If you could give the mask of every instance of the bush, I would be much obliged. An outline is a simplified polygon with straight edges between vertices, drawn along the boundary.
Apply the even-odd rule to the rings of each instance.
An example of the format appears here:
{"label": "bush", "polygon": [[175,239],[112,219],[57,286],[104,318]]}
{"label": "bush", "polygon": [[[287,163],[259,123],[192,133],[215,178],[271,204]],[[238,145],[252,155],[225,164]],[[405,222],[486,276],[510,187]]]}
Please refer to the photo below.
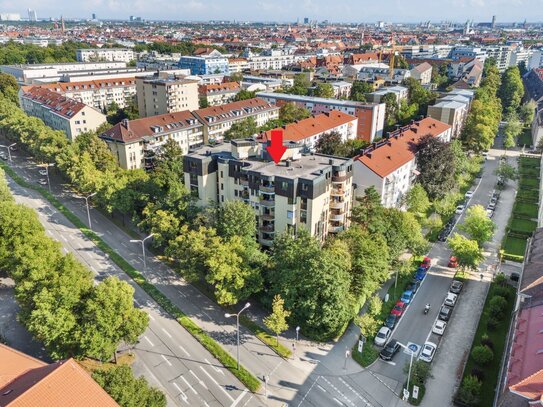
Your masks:
{"label": "bush", "polygon": [[494,344],[487,334],[483,334],[481,340],[481,345],[483,345],[487,346],[492,350],[494,350]]}
{"label": "bush", "polygon": [[457,395],[457,399],[463,403],[472,406],[477,405],[478,403],[481,392],[482,383],[476,376],[472,375],[467,375],[464,379],[458,391]]}
{"label": "bush", "polygon": [[501,286],[498,286],[494,289],[493,293],[495,296],[499,296],[504,298],[507,300],[509,300],[511,295],[511,291],[509,288]]}
{"label": "bush", "polygon": [[493,360],[494,356],[492,349],[485,345],[479,345],[474,347],[471,353],[471,355],[476,364],[481,366],[485,366]]}
{"label": "bush", "polygon": [[[430,373],[431,365],[422,361],[418,360],[413,362],[411,372],[411,382],[418,386],[424,385],[427,378],[430,377]],[[404,367],[404,372],[407,374],[409,371],[409,363],[408,361]]]}
{"label": "bush", "polygon": [[490,299],[489,304],[489,311],[490,315],[495,316],[496,319],[501,320],[503,319],[504,313],[505,308],[506,309],[507,305],[507,301],[504,297],[497,295],[495,295]]}
{"label": "bush", "polygon": [[506,284],[507,279],[504,273],[500,272],[495,276],[494,281],[498,286],[502,286]]}
{"label": "bush", "polygon": [[478,367],[473,367],[471,370],[471,375],[476,377],[479,381],[483,382],[485,377],[484,370]]}
{"label": "bush", "polygon": [[494,331],[498,326],[500,322],[496,317],[492,316],[488,318],[487,325],[487,329],[491,331]]}
{"label": "bush", "polygon": [[383,304],[383,302],[378,296],[374,296],[369,299],[368,306],[368,313],[373,316],[377,316],[381,313]]}
{"label": "bush", "polygon": [[360,316],[355,319],[355,323],[359,326],[363,335],[367,338],[373,338],[381,325],[381,321],[375,319],[373,316],[367,313]]}

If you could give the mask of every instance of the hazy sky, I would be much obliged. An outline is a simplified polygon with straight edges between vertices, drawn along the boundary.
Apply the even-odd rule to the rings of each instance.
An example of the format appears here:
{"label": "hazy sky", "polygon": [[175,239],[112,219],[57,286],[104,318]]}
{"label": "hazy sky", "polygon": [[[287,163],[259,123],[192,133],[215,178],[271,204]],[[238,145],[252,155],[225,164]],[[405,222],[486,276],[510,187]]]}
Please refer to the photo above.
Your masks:
{"label": "hazy sky", "polygon": [[293,21],[307,17],[311,19],[352,22],[374,22],[379,20],[401,22],[417,22],[429,20],[435,21],[448,20],[463,22],[468,18],[477,21],[490,21],[492,15],[496,14],[498,22],[524,21],[535,22],[543,21],[543,0],[347,0],[184,0],[178,1],[166,0],[24,0],[0,0],[0,12],[17,12],[26,17],[26,8],[36,9],[38,17],[56,17],[62,14],[66,17],[90,17],[92,13],[96,13],[98,18],[117,18],[126,19],[130,14],[149,19],[202,20],[218,19],[264,21]]}

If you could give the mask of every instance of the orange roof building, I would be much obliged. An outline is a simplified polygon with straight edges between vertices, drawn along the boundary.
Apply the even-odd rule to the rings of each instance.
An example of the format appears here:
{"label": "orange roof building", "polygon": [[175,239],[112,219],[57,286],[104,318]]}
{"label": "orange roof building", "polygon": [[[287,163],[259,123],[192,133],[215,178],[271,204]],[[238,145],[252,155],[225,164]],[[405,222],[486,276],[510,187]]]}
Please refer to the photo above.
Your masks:
{"label": "orange roof building", "polygon": [[365,189],[372,186],[381,194],[382,204],[386,207],[397,207],[401,206],[402,197],[409,191],[418,173],[416,163],[416,155],[417,145],[423,137],[428,136],[436,137],[445,142],[450,142],[452,131],[452,126],[435,119],[428,117],[399,129],[380,141],[373,143],[354,159],[354,182],[358,185],[357,194],[362,194]]}
{"label": "orange roof building", "polygon": [[48,407],[67,406],[90,407],[118,407],[117,403],[93,380],[89,374],[72,359],[49,364],[43,362],[0,343],[0,407]]}

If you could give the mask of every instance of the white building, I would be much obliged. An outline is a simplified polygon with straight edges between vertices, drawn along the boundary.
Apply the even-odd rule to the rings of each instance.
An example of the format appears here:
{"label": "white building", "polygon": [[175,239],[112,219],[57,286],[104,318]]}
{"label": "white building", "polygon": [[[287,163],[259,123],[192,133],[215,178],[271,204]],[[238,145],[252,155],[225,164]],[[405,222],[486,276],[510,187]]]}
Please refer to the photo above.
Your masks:
{"label": "white building", "polygon": [[411,69],[411,77],[419,81],[423,86],[431,84],[432,74],[432,65],[426,62],[423,63],[418,65]]}
{"label": "white building", "polygon": [[408,88],[401,86],[392,86],[390,87],[384,87],[377,90],[368,94],[367,97],[368,102],[377,103],[381,103],[384,96],[387,94],[391,93],[395,95],[398,104],[403,100],[408,98]]}
{"label": "white building", "polygon": [[116,61],[125,62],[127,63],[131,61],[136,59],[134,51],[130,49],[126,48],[99,48],[95,49],[80,49],[76,50],[76,55],[77,61],[82,62],[111,61],[110,62]]}

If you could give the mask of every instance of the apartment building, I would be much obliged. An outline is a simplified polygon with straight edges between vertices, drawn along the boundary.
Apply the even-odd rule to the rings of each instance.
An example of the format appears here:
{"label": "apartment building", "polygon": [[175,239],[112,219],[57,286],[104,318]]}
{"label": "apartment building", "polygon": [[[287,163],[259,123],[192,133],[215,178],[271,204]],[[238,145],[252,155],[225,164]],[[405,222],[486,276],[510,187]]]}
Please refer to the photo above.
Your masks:
{"label": "apartment building", "polygon": [[197,110],[192,113],[204,124],[204,143],[222,141],[225,132],[229,130],[233,124],[251,117],[255,120],[257,126],[262,126],[270,120],[279,118],[279,107],[269,103],[262,99],[258,98],[251,99],[234,102],[219,106],[213,106]]}
{"label": "apartment building", "polygon": [[294,80],[290,79],[283,79],[261,76],[244,75],[241,85],[242,89],[250,91],[260,91],[273,92],[281,89],[286,86],[292,86]]}
{"label": "apartment building", "polygon": [[408,88],[401,86],[392,86],[390,87],[384,87],[377,90],[368,94],[367,97],[368,102],[377,103],[381,103],[384,96],[390,93],[394,94],[396,98],[398,104],[403,100],[408,98]]}
{"label": "apartment building", "polygon": [[35,86],[48,89],[97,109],[102,110],[110,105],[114,102],[121,108],[125,107],[129,102],[135,100],[136,92],[136,85],[135,76],[108,80],[97,80],[74,82],[60,82]]}
{"label": "apartment building", "polygon": [[214,106],[222,105],[233,101],[235,97],[240,91],[240,87],[239,83],[235,82],[225,82],[227,83],[204,85],[199,85],[198,90],[201,98],[206,98],[209,105]]}
{"label": "apartment building", "polygon": [[[356,131],[358,124],[358,118],[339,111],[333,110],[329,112],[320,114],[286,125],[281,128],[283,131],[283,140],[287,142],[294,142],[304,147],[304,150],[311,151],[315,150],[317,142],[324,134],[336,132],[340,135],[343,142],[357,138]],[[273,130],[270,130],[259,135],[259,140],[263,141],[271,141],[271,134]]]}
{"label": "apartment building", "polygon": [[162,146],[169,139],[175,140],[186,155],[190,149],[203,145],[203,126],[190,111],[182,111],[133,120],[124,120],[101,134],[100,138],[106,142],[113,153],[117,158],[120,166],[125,169],[152,168],[155,156]]}
{"label": "apartment building", "polygon": [[136,59],[134,51],[130,49],[126,48],[98,48],[94,49],[80,49],[76,50],[76,58],[78,62],[85,62],[108,61],[119,61],[127,63],[131,61]]}
{"label": "apartment building", "polygon": [[429,135],[438,138],[444,142],[450,142],[452,126],[432,118],[426,118],[420,121],[416,121],[395,131],[381,141],[374,143],[363,151],[361,155],[354,159],[354,170],[353,181],[357,186],[357,195],[363,195],[365,189],[373,186],[380,195],[383,206],[388,207],[401,207],[402,199],[412,186],[418,174],[416,159],[416,146],[422,138]]}
{"label": "apartment building", "polygon": [[428,106],[428,116],[445,123],[449,124],[452,128],[451,137],[455,138],[459,137],[464,126],[468,115],[471,103],[474,97],[474,91],[470,90],[453,90],[445,95],[445,96],[437,100],[433,106]]}
{"label": "apartment building", "polygon": [[532,145],[534,148],[540,146],[543,138],[543,97],[537,104],[535,115],[532,124],[531,132],[532,138]]}
{"label": "apartment building", "polygon": [[382,67],[383,64],[377,64],[378,66],[365,65],[361,67],[356,78],[361,81],[372,82],[382,80],[386,83],[393,84],[399,84],[403,82],[407,78],[411,77],[411,71],[408,69],[403,69],[397,68],[393,69],[392,77],[390,74],[390,69],[388,66]]}
{"label": "apartment building", "polygon": [[257,97],[261,98],[280,107],[287,103],[294,103],[298,106],[306,108],[314,115],[335,110],[354,116],[358,118],[357,138],[371,142],[375,139],[382,137],[384,128],[385,108],[385,103],[376,104],[351,101],[286,94],[282,93],[258,92]]}
{"label": "apartment building", "polygon": [[75,100],[71,99],[51,90],[37,87],[23,86],[19,92],[20,106],[28,115],[40,118],[45,124],[54,129],[64,131],[69,140],[73,141],[81,133],[95,130],[106,121],[106,116],[96,109]]}
{"label": "apartment building", "polygon": [[411,77],[412,77],[421,83],[421,85],[426,86],[431,83],[432,75],[432,66],[428,62],[424,62],[411,69]]}
{"label": "apartment building", "polygon": [[297,56],[289,54],[282,54],[278,55],[268,55],[252,56],[247,59],[248,70],[249,69],[253,71],[260,70],[279,70],[287,66],[295,64],[300,58]]}
{"label": "apartment building", "polygon": [[197,56],[182,56],[179,60],[178,66],[182,69],[190,69],[192,75],[222,74],[227,75],[229,74],[229,61],[227,57],[222,55],[219,51],[213,50]]}
{"label": "apartment building", "polygon": [[249,67],[247,59],[243,58],[228,58],[229,70],[230,73],[240,73],[244,71],[249,69]]}
{"label": "apartment building", "polygon": [[236,199],[247,203],[254,209],[256,217],[259,243],[267,247],[272,246],[275,235],[287,231],[294,234],[303,226],[322,243],[329,234],[338,233],[349,226],[353,195],[352,172],[354,163],[349,159],[318,155],[303,155],[299,153],[300,147],[290,145],[281,162],[277,165],[269,159],[264,144],[251,139],[244,139],[222,144],[212,147],[204,147],[184,157],[184,169],[185,183],[197,199],[197,204],[202,207],[211,203],[222,204]]}
{"label": "apartment building", "polygon": [[141,117],[146,117],[188,110],[195,110],[199,108],[198,79],[183,76],[171,75],[158,73],[150,77],[136,77],[136,89],[138,108]]}

